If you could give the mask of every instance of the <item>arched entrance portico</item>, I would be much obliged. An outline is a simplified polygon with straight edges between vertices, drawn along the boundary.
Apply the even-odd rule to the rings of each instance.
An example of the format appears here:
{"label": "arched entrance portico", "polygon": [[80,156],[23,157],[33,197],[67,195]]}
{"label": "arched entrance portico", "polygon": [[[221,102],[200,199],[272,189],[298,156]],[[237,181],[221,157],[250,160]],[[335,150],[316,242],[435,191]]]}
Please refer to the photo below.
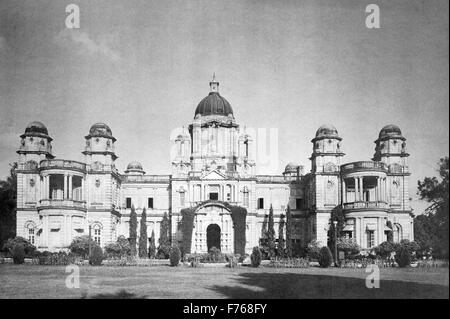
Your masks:
{"label": "arched entrance portico", "polygon": [[194,227],[192,235],[191,250],[192,253],[207,253],[211,247],[215,247],[219,249],[224,253],[234,253],[234,243],[233,222],[231,216],[231,212],[224,206],[219,203],[206,203],[195,212]]}
{"label": "arched entrance portico", "polygon": [[220,249],[221,249],[221,230],[219,225],[215,224],[210,224],[207,228],[207,247],[208,251],[213,247]]}

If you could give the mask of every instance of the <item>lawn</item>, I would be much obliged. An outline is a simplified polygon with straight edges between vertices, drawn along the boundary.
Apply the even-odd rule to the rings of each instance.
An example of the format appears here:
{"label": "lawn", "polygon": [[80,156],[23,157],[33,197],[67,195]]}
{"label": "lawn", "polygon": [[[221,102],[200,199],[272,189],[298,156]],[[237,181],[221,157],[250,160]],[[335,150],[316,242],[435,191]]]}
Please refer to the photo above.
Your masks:
{"label": "lawn", "polygon": [[46,266],[1,264],[0,269],[0,298],[179,298],[184,299],[207,298],[390,298],[449,298],[449,268],[426,269],[408,269],[384,268],[380,270],[380,289],[368,289],[365,285],[366,274],[363,269],[323,269],[319,268],[297,269],[253,268],[248,267],[228,268],[190,268],[181,266],[174,268],[166,266],[144,267],[98,267],[86,266],[80,267],[80,289],[70,289],[65,287],[66,274],[64,266]]}

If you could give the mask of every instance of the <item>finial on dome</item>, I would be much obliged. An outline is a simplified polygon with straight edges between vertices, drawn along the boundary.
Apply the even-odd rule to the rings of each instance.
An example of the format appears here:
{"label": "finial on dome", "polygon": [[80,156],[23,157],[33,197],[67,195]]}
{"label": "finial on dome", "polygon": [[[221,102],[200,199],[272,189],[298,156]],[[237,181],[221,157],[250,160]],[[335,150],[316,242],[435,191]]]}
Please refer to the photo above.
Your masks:
{"label": "finial on dome", "polygon": [[218,92],[219,84],[218,80],[217,82],[216,79],[215,73],[214,71],[213,76],[211,82],[209,83],[210,85],[210,92]]}

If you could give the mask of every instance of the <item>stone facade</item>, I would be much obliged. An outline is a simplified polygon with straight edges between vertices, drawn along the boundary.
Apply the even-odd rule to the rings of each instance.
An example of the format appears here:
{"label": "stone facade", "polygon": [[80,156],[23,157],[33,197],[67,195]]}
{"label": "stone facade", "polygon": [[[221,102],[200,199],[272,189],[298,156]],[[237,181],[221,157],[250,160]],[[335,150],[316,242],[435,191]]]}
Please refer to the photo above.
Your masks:
{"label": "stone facade", "polygon": [[164,213],[168,214],[171,224],[170,234],[173,245],[183,240],[180,228],[182,208],[196,207],[191,247],[191,252],[206,252],[214,239],[214,245],[228,253],[234,252],[234,234],[231,213],[223,202],[247,208],[245,252],[251,252],[252,247],[259,244],[271,205],[274,212],[276,238],[278,238],[278,223],[289,205],[292,215],[292,240],[303,245],[315,239],[325,246],[332,210],[342,209],[346,219],[344,234],[355,239],[362,248],[370,248],[386,240],[390,231],[395,241],[414,238],[408,187],[409,170],[407,162],[406,141],[396,125],[385,126],[379,133],[373,160],[343,164],[342,139],[332,125],[321,125],[312,141],[311,170],[305,174],[302,166],[290,162],[281,175],[255,175],[256,162],[253,137],[235,121],[231,105],[218,93],[219,83],[214,80],[210,83],[210,94],[199,103],[192,123],[175,136],[172,151],[172,171],[170,175],[147,175],[139,162],[131,162],[123,174],[116,169],[115,139],[110,128],[104,123],[95,123],[85,137],[84,162],[79,162],[54,158],[47,128],[40,122],[31,122],[21,136],[17,173],[17,235],[29,239],[41,250],[56,251],[66,249],[74,237],[89,234],[103,246],[115,240],[120,235],[129,236],[129,220],[131,205],[136,208],[139,223],[141,211],[146,207],[148,236],[154,233],[157,244],[160,233],[160,226]]}

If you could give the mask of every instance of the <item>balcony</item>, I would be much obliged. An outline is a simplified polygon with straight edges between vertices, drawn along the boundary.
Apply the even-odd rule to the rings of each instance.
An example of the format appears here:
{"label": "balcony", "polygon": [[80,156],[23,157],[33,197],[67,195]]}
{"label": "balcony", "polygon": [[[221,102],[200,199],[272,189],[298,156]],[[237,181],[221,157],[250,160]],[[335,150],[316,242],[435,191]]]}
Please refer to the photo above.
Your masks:
{"label": "balcony", "polygon": [[39,201],[38,210],[47,209],[54,209],[52,208],[61,209],[74,209],[79,210],[86,211],[86,203],[87,202],[83,201],[68,199],[43,199]]}
{"label": "balcony", "polygon": [[342,206],[343,210],[389,210],[389,204],[383,201],[358,201],[356,202],[343,203],[343,205]]}
{"label": "balcony", "polygon": [[42,170],[53,169],[76,170],[74,171],[86,172],[86,164],[75,161],[67,160],[62,160],[58,159],[56,160],[45,160],[41,161],[40,166],[41,171]]}
{"label": "balcony", "polygon": [[388,168],[383,162],[367,161],[359,161],[361,162],[356,162],[345,164],[341,166],[341,173],[345,174],[346,173],[356,172],[361,171],[371,171],[384,172],[388,172]]}

